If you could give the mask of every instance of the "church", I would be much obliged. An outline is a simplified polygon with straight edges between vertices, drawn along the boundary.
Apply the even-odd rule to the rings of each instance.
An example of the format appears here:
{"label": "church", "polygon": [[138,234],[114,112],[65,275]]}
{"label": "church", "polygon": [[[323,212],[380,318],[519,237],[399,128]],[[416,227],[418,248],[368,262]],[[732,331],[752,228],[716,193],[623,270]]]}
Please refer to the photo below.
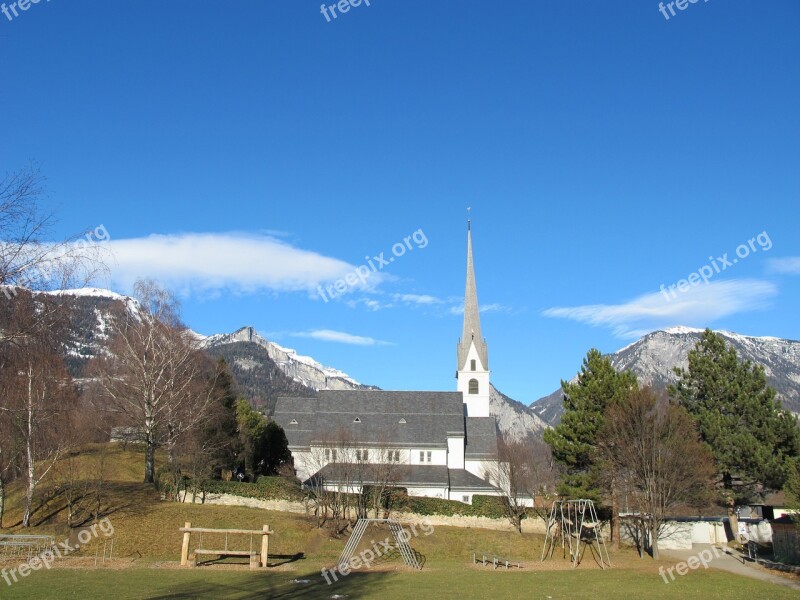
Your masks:
{"label": "church", "polygon": [[498,457],[498,430],[495,417],[490,414],[490,376],[487,345],[482,336],[473,259],[471,226],[468,220],[467,235],[467,263],[462,336],[457,345],[457,392],[354,390],[320,390],[316,398],[279,398],[273,416],[286,433],[297,476],[304,482],[313,481],[330,489],[350,489],[357,493],[363,486],[380,484],[406,488],[409,495],[441,498],[471,504],[474,495],[501,495],[496,485]]}

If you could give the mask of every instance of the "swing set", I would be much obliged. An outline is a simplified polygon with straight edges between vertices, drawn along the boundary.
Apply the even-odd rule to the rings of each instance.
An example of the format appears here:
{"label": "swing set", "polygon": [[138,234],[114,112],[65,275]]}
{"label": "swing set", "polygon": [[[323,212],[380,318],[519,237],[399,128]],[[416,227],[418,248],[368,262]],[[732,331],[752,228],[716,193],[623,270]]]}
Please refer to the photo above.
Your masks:
{"label": "swing set", "polygon": [[560,543],[566,559],[568,549],[573,568],[579,565],[588,546],[602,569],[611,566],[607,549],[600,529],[601,525],[593,501],[588,499],[554,501],[547,522],[546,536],[541,558],[542,563],[546,558],[552,558],[555,548]]}

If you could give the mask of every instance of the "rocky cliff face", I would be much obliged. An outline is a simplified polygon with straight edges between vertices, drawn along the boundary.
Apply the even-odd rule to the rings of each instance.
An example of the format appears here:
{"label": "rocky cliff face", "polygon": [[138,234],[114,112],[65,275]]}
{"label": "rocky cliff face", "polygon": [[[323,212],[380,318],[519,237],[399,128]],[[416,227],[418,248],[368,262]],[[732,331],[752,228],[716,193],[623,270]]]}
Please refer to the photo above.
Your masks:
{"label": "rocky cliff face", "polygon": [[[618,370],[632,370],[643,383],[662,388],[676,381],[674,367],[687,367],[688,354],[700,339],[703,330],[680,327],[649,333],[636,342],[610,355],[612,363]],[[800,342],[772,337],[753,337],[725,331],[717,331],[725,338],[726,342],[734,347],[740,359],[748,360],[763,366],[769,383],[776,391],[779,399],[784,407],[796,413],[800,413]],[[561,403],[562,396],[560,388],[551,394],[534,402],[530,408],[540,417],[551,425],[557,424],[563,411]]]}

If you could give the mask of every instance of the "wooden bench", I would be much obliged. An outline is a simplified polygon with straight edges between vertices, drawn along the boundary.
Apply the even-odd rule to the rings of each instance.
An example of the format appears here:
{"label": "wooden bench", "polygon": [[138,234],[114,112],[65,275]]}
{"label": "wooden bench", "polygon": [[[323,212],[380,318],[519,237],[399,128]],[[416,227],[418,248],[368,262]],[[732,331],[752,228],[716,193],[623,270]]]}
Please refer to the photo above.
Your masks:
{"label": "wooden bench", "polygon": [[[266,568],[268,560],[269,535],[275,532],[269,530],[268,525],[264,525],[262,530],[218,529],[192,527],[190,522],[186,522],[185,527],[178,529],[184,534],[181,555],[181,566],[197,566],[197,555],[215,555],[221,558],[231,556],[246,556],[250,558],[249,564],[251,569]],[[202,543],[202,533],[217,534],[225,534],[225,547],[221,549],[203,548]],[[251,550],[232,549],[228,548],[228,535],[251,535]],[[191,546],[191,533],[200,533],[200,547],[193,550],[192,556],[188,554]],[[257,550],[253,549],[252,536],[260,536],[261,540]]]}

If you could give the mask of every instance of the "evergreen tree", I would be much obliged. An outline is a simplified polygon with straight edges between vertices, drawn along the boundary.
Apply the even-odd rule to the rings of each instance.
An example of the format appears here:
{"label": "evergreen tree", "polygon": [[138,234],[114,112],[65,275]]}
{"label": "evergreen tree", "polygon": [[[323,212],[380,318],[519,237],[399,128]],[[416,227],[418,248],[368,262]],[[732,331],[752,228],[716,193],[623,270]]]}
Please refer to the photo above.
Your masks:
{"label": "evergreen tree", "polygon": [[214,383],[218,390],[217,401],[211,408],[209,416],[201,429],[201,447],[208,449],[211,471],[218,477],[221,470],[233,468],[236,457],[241,449],[238,437],[238,425],[236,417],[236,387],[225,360],[221,358],[216,363],[216,374]]}
{"label": "evergreen tree", "polygon": [[288,441],[283,429],[277,422],[270,420],[266,425],[264,432],[263,441],[259,458],[260,473],[264,475],[277,475],[281,467],[291,461],[291,454],[288,447]]}
{"label": "evergreen tree", "polygon": [[240,465],[252,480],[257,473],[260,451],[266,428],[266,420],[261,413],[252,408],[248,401],[240,398],[236,404],[236,416],[242,449],[240,457]]}
{"label": "evergreen tree", "polygon": [[679,379],[676,385],[670,387],[670,393],[684,405],[699,425],[702,438],[712,449],[721,481],[725,489],[728,503],[732,507],[735,499],[748,500],[757,490],[779,490],[786,482],[792,460],[800,453],[800,436],[796,419],[781,407],[775,396],[775,391],[767,385],[763,367],[738,359],[735,349],[728,347],[722,337],[707,329],[688,357],[688,369],[675,369]]}
{"label": "evergreen tree", "polygon": [[605,357],[596,349],[591,349],[584,360],[576,383],[562,382],[564,413],[558,427],[545,431],[544,438],[551,448],[554,460],[561,466],[562,474],[557,493],[569,498],[585,498],[600,500],[601,490],[596,467],[599,463],[598,435],[604,423],[604,416],[608,407],[621,400],[638,387],[636,376],[629,371],[619,372],[615,370],[609,358]]}
{"label": "evergreen tree", "polygon": [[598,436],[604,425],[607,409],[619,402],[638,387],[636,376],[629,371],[617,372],[608,358],[602,356],[598,349],[591,349],[584,360],[576,384],[562,381],[563,401],[565,410],[560,423],[555,429],[545,431],[544,438],[551,448],[553,459],[560,465],[562,473],[557,490],[559,494],[568,498],[585,498],[599,501],[603,490],[610,492],[612,525],[612,542],[615,548],[619,547],[620,530],[617,476],[613,469],[600,473],[601,457],[598,447]]}
{"label": "evergreen tree", "polygon": [[259,412],[251,407],[247,400],[239,399],[236,408],[240,439],[242,444],[242,465],[248,475],[254,479],[259,475],[277,475],[280,467],[291,461],[291,454],[288,448],[288,441],[284,431],[275,421],[269,421]]}
{"label": "evergreen tree", "polygon": [[[783,490],[785,494],[787,506],[794,509],[800,509],[800,457],[790,461],[787,471],[787,478]],[[795,514],[796,520],[800,526],[800,514]]]}

